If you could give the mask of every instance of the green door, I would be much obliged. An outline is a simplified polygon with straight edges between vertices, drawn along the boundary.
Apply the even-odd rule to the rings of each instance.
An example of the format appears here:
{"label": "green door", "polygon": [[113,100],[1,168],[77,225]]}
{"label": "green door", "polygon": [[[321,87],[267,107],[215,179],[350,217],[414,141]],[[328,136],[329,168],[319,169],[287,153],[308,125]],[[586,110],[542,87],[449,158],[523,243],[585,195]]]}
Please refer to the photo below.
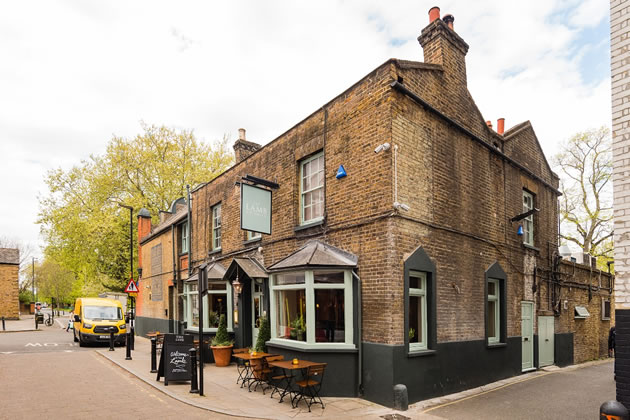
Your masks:
{"label": "green door", "polygon": [[538,316],[539,354],[539,367],[542,367],[554,364],[554,316]]}
{"label": "green door", "polygon": [[522,371],[532,370],[534,367],[533,325],[533,302],[522,302],[522,314],[521,318],[522,336]]}

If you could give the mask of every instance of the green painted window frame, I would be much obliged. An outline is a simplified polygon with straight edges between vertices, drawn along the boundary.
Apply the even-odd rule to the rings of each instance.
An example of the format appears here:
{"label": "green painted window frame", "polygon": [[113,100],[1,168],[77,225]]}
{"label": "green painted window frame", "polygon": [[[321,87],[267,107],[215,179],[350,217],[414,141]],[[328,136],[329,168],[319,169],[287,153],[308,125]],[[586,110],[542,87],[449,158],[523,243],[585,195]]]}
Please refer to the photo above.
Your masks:
{"label": "green painted window frame", "polygon": [[420,279],[421,288],[413,288],[409,287],[409,304],[411,307],[412,297],[420,297],[421,309],[422,337],[418,343],[409,343],[409,352],[427,350],[428,348],[428,331],[427,308],[427,273],[413,270],[410,273],[410,277],[416,277]]}
{"label": "green painted window frame", "polygon": [[[325,212],[325,205],[326,199],[324,195],[325,176],[324,169],[324,153],[322,151],[314,155],[301,161],[300,162],[300,176],[299,180],[300,200],[300,224],[302,225],[314,223],[323,220]],[[321,185],[314,188],[312,187],[308,190],[303,190],[304,176],[304,169],[305,165],[322,157],[322,167],[317,171],[323,173]],[[309,194],[317,190],[321,190],[323,199],[320,201],[322,204],[322,215],[317,217],[312,217],[309,219],[305,219],[305,198],[306,194]],[[314,207],[312,201],[310,207]]]}
{"label": "green painted window frame", "polygon": [[[523,243],[530,246],[534,247],[534,215],[532,214],[527,217],[523,219]],[[535,195],[526,190],[523,190],[523,213],[532,210],[534,207],[534,203]]]}
{"label": "green painted window frame", "polygon": [[215,251],[221,250],[221,231],[222,227],[221,214],[221,202],[212,207],[212,212],[211,210],[212,218],[212,238],[211,240],[212,250]]}
{"label": "green painted window frame", "polygon": [[[233,325],[233,289],[227,281],[209,281],[208,284],[221,284],[226,286],[226,290],[213,290],[209,287],[207,294],[203,298],[204,325],[209,325],[208,310],[208,300],[210,295],[225,295],[227,303],[227,325],[228,331],[233,331],[232,327]],[[192,326],[192,300],[198,300],[199,295],[197,290],[194,290],[193,286],[197,286],[198,282],[196,279],[192,281],[184,282],[184,293],[181,294],[184,305],[183,311],[184,319],[187,323],[187,330],[193,330],[198,331],[198,326]],[[219,328],[212,328],[204,327],[203,332],[216,332]]]}
{"label": "green painted window frame", "polygon": [[487,339],[489,344],[494,344],[499,343],[501,338],[500,325],[501,302],[500,295],[500,281],[497,279],[488,279],[488,286],[490,286],[490,284],[494,285],[494,289],[495,293],[493,294],[490,293],[490,287],[488,287],[487,303],[489,309],[489,307],[491,302],[494,302],[495,306],[494,317],[494,331],[491,331],[489,326],[488,329],[488,335]]}
{"label": "green painted window frame", "polygon": [[256,240],[262,238],[262,234],[263,233],[250,231],[248,229],[247,234],[247,240],[250,241]]}
{"label": "green painted window frame", "polygon": [[[270,344],[276,344],[301,350],[317,349],[330,350],[353,350],[357,348],[354,342],[354,310],[352,270],[323,269],[319,270],[291,271],[270,275],[270,317],[271,335]],[[316,342],[316,327],[315,292],[319,289],[344,289],[344,316],[345,338],[344,342]],[[276,292],[283,290],[300,290],[305,290],[306,306],[305,322],[306,326],[306,342],[279,338],[276,321],[278,314],[276,310]],[[315,272],[344,272],[344,283],[314,283]],[[277,276],[288,274],[297,274],[304,275],[304,283],[280,285],[276,284]]]}

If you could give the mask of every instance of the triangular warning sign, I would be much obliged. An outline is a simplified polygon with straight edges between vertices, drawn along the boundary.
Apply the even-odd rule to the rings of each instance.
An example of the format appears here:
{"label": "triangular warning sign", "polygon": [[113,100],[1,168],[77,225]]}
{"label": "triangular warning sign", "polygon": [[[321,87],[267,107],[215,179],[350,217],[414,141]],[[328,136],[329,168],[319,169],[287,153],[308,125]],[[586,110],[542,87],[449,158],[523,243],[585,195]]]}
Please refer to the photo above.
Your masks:
{"label": "triangular warning sign", "polygon": [[136,284],[133,280],[133,278],[131,278],[124,291],[127,293],[135,293],[139,292],[138,288]]}

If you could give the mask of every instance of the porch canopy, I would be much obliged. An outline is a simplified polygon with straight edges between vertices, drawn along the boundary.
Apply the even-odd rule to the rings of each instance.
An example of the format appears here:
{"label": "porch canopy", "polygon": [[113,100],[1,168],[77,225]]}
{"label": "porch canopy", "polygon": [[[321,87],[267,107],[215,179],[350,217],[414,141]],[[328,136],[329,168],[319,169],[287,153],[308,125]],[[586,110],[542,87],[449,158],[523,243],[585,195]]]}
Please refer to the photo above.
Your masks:
{"label": "porch canopy", "polygon": [[264,279],[268,278],[267,272],[260,262],[253,258],[249,257],[235,257],[230,265],[222,277],[223,279],[231,281],[237,277],[236,273],[245,273],[245,275],[251,279],[255,279],[259,278]]}
{"label": "porch canopy", "polygon": [[357,265],[358,257],[352,254],[330,245],[316,240],[313,240],[308,242],[295,252],[282,259],[269,267],[266,271],[273,272],[278,272],[288,270],[293,270],[299,268],[309,269],[316,268],[355,268]]}

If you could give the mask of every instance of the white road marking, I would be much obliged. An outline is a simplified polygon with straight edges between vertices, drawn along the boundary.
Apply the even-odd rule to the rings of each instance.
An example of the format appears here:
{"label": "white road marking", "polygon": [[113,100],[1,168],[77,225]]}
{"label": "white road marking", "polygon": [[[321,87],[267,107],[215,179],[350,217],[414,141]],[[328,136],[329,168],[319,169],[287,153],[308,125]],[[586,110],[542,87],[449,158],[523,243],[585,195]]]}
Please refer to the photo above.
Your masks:
{"label": "white road marking", "polygon": [[28,343],[24,346],[27,347],[31,346],[34,347],[39,347],[43,346],[39,343]]}
{"label": "white road marking", "polygon": [[10,351],[6,352],[0,352],[0,353],[5,354],[11,354],[16,352]]}

